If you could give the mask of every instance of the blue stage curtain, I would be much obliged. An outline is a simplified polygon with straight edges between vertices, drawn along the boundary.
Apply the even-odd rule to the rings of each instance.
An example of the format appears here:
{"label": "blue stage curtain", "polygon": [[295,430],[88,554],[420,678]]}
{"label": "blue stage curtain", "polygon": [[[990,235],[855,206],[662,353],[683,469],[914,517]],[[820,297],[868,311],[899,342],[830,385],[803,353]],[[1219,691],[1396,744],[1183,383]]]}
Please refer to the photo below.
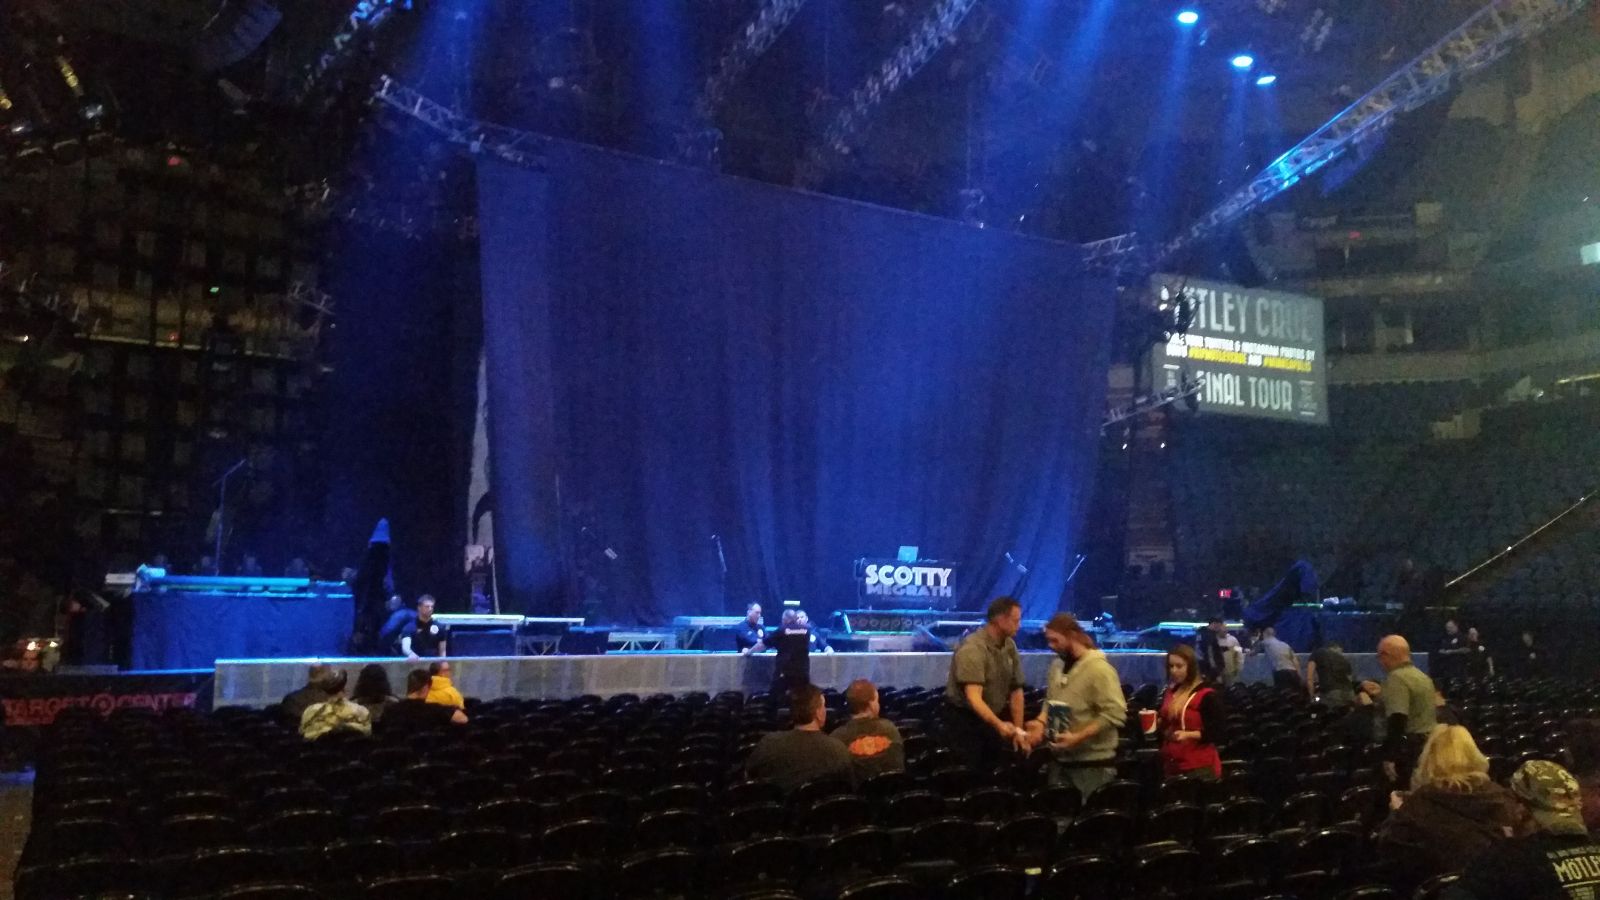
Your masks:
{"label": "blue stage curtain", "polygon": [[[491,459],[501,586],[533,613],[576,612],[575,589],[606,597],[602,618],[657,623],[674,615],[742,612],[745,601],[801,600],[816,617],[857,604],[852,561],[916,544],[924,557],[960,561],[957,607],[969,610],[1017,587],[1019,572],[1004,561],[1006,552],[1030,568],[1022,598],[1031,617],[1057,609],[1090,492],[1105,391],[1112,295],[1110,283],[1083,274],[1077,247],[557,143],[540,173],[484,161],[479,171],[486,356],[490,383]],[[724,598],[714,534],[722,536],[730,572]]]}

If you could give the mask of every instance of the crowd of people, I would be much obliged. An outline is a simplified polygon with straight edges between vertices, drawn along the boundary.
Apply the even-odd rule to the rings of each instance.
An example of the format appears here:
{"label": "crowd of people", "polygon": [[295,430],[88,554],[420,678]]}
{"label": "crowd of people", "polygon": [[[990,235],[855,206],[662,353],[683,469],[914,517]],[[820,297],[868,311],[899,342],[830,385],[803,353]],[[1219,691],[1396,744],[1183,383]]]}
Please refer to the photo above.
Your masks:
{"label": "crowd of people", "polygon": [[450,662],[440,659],[425,668],[408,671],[405,697],[395,697],[386,668],[376,663],[366,665],[358,675],[354,689],[347,692],[348,672],[321,663],[310,667],[306,685],[284,696],[279,708],[286,724],[311,741],[338,730],[370,735],[376,729],[386,733],[407,734],[444,725],[466,725],[465,699],[452,682]]}

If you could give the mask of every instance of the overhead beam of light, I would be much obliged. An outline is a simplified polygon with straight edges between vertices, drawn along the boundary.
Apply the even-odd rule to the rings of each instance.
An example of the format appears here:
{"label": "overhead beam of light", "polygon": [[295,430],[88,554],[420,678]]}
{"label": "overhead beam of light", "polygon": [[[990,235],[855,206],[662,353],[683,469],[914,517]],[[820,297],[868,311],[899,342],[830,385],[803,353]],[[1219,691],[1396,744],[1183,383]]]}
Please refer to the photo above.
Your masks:
{"label": "overhead beam of light", "polygon": [[1186,9],[1179,12],[1176,17],[1177,22],[1181,25],[1190,26],[1197,24],[1200,18],[1199,14],[1196,10]]}

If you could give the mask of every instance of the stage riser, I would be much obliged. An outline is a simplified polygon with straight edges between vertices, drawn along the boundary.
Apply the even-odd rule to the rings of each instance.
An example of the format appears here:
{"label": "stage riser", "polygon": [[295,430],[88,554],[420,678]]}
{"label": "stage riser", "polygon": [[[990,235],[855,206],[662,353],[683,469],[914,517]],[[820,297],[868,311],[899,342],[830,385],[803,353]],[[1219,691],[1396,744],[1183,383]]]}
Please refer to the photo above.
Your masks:
{"label": "stage riser", "polygon": [[[565,698],[585,694],[718,692],[726,690],[766,691],[772,680],[773,656],[682,653],[625,653],[588,656],[465,658],[452,660],[456,684],[465,696],[487,699],[509,696],[528,698]],[[842,689],[856,678],[867,678],[882,686],[941,686],[947,681],[949,653],[836,653],[811,657],[811,678],[818,686]],[[216,666],[214,705],[268,706],[305,683],[307,667],[317,660],[219,660]],[[1149,651],[1115,651],[1107,654],[1126,682],[1133,685],[1164,681],[1164,653]],[[393,685],[404,685],[407,672],[420,664],[404,660],[339,659],[324,661],[347,669],[353,678],[362,666],[375,661],[385,666]],[[1053,654],[1023,653],[1024,672],[1029,685],[1043,684]],[[1348,654],[1359,678],[1382,678],[1374,654]],[[1247,681],[1271,680],[1265,659],[1250,657],[1243,672]],[[1426,669],[1425,656],[1418,665]]]}

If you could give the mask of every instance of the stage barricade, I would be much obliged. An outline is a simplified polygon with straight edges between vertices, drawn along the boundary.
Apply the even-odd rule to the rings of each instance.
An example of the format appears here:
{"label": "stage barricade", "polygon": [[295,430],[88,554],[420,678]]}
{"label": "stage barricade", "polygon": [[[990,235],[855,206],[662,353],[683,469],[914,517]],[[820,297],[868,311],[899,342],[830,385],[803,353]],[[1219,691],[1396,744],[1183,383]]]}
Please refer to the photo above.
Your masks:
{"label": "stage barricade", "polygon": [[[563,698],[585,694],[717,692],[725,690],[765,691],[771,683],[773,656],[743,657],[733,653],[653,652],[576,656],[453,658],[454,680],[465,696],[487,699],[506,696],[533,698]],[[883,686],[937,686],[946,683],[950,654],[905,652],[901,653],[837,653],[811,657],[811,678],[819,686],[843,689],[853,679],[866,677]],[[342,666],[354,674],[371,659],[293,659],[285,660],[218,660],[216,669],[214,705],[263,706],[270,705],[304,684],[308,666],[319,661]],[[1162,683],[1165,654],[1156,651],[1112,651],[1107,654],[1126,684]],[[1024,671],[1029,685],[1043,685],[1052,653],[1022,653]],[[1359,678],[1382,678],[1374,654],[1348,654]],[[377,660],[388,670],[392,684],[403,684],[406,672],[426,662],[389,659]],[[1271,680],[1264,658],[1250,657],[1243,672],[1247,681]],[[1419,666],[1426,667],[1425,656],[1419,654]]]}
{"label": "stage barricade", "polygon": [[[585,694],[716,692],[727,690],[766,691],[772,680],[773,656],[744,657],[734,653],[652,652],[578,656],[464,658],[451,660],[455,684],[466,696],[488,699],[505,696],[532,698],[562,698]],[[285,660],[217,660],[215,705],[265,706],[279,701],[285,694],[304,685],[308,666],[318,661],[347,668],[353,676],[362,666],[375,661],[385,666],[393,684],[403,684],[407,670],[425,665],[425,661],[353,659],[293,659]],[[855,678],[868,678],[881,685],[936,686],[946,683],[950,653],[835,653],[811,657],[811,678],[819,686],[843,689]],[[1164,655],[1153,650],[1108,653],[1126,682],[1133,684],[1160,681]],[[1053,654],[1023,653],[1025,675],[1030,684],[1042,684]]]}

